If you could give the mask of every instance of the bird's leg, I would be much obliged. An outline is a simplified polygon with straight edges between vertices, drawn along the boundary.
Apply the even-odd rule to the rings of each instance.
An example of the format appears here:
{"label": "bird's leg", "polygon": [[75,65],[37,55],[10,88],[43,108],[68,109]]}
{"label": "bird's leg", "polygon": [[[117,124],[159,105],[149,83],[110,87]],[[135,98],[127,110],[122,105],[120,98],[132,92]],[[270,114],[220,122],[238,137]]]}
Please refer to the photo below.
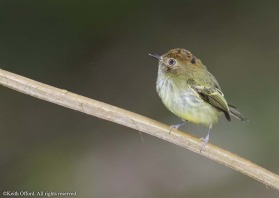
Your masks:
{"label": "bird's leg", "polygon": [[187,120],[184,120],[182,119],[183,122],[173,125],[170,126],[170,130],[169,133],[171,133],[171,130],[174,129],[178,129],[179,128],[186,123]]}
{"label": "bird's leg", "polygon": [[205,147],[209,140],[211,128],[212,128],[212,123],[209,127],[207,134],[205,138],[201,138],[202,141],[203,139],[203,143],[200,149],[200,151],[201,153],[204,147]]}
{"label": "bird's leg", "polygon": [[172,128],[177,129],[179,128],[187,122],[184,120],[182,120],[183,122],[173,125],[169,126]]}

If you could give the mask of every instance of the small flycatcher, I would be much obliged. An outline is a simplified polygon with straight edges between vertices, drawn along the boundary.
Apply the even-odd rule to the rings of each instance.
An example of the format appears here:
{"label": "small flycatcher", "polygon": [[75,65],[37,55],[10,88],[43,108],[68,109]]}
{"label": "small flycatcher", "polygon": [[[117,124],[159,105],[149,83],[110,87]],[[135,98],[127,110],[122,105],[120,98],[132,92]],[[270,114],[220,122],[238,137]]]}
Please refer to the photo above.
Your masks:
{"label": "small flycatcher", "polygon": [[231,115],[242,121],[248,120],[233,106],[228,104],[215,77],[211,74],[199,59],[195,57],[192,53],[184,49],[177,48],[171,50],[162,56],[153,54],[148,54],[151,56],[159,60],[158,75],[156,85],[157,93],[166,107],[173,113],[185,121],[183,123],[170,126],[177,129],[187,121],[188,121],[198,124],[202,124],[209,127],[206,137],[202,138],[204,142],[200,150],[202,150],[209,140],[210,131],[212,127],[218,120],[219,116],[223,113],[228,121],[231,121]]}

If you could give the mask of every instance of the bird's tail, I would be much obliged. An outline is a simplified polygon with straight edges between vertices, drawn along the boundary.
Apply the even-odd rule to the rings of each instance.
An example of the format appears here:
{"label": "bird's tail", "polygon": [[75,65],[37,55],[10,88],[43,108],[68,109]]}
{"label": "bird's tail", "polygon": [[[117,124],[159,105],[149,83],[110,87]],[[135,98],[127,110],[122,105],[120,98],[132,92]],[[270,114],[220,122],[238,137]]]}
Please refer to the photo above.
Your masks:
{"label": "bird's tail", "polygon": [[240,113],[238,109],[234,106],[232,105],[228,105],[229,107],[229,111],[230,115],[231,115],[240,120],[241,121],[248,121],[248,119]]}

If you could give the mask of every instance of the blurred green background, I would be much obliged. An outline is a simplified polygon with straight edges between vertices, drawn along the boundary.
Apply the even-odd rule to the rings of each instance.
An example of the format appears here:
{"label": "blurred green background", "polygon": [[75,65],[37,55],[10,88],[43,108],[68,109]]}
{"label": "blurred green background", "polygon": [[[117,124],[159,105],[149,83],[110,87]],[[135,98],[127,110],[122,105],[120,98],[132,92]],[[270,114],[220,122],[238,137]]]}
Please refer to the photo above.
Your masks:
{"label": "blurred green background", "polygon": [[[61,1],[8,1],[0,0],[0,68],[61,88],[135,112],[170,125],[181,121],[164,107],[155,90],[157,62],[146,54],[151,53],[164,53],[172,48],[180,47],[188,49],[203,62],[218,80],[228,101],[236,106],[249,118],[250,122],[242,123],[236,120],[228,123],[223,117],[213,129],[210,142],[240,155],[274,172],[279,173],[278,145],[279,137],[278,126],[279,110],[278,106],[279,40],[279,1],[188,1],[184,0],[136,1],[121,0]],[[67,191],[77,191],[78,197],[119,197],[123,198],[170,197],[226,197],[265,198],[278,197],[278,192],[248,177],[196,154],[160,139],[143,134],[144,144],[137,131],[77,112],[1,87],[0,98],[1,105],[0,144],[0,184],[1,196],[3,191],[38,190],[62,192]],[[200,138],[206,134],[206,128],[188,123],[182,129]]]}

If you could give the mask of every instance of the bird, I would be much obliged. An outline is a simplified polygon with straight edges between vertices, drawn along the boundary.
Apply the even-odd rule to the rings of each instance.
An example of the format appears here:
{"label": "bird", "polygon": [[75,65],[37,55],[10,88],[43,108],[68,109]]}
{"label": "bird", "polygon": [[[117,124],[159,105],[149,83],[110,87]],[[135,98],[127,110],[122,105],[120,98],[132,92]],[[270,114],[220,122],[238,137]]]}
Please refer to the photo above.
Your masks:
{"label": "bird", "polygon": [[159,61],[156,85],[156,90],[166,108],[183,120],[183,122],[175,125],[171,125],[171,128],[177,129],[187,121],[197,124],[201,124],[209,128],[205,137],[200,139],[204,140],[200,150],[201,152],[207,143],[208,143],[212,126],[218,122],[219,117],[223,114],[229,122],[233,116],[241,121],[247,121],[248,119],[240,113],[238,109],[235,106],[228,104],[226,100],[219,84],[216,79],[208,70],[201,60],[196,57],[188,50],[180,48],[170,49],[165,55],[151,54],[147,54]]}

